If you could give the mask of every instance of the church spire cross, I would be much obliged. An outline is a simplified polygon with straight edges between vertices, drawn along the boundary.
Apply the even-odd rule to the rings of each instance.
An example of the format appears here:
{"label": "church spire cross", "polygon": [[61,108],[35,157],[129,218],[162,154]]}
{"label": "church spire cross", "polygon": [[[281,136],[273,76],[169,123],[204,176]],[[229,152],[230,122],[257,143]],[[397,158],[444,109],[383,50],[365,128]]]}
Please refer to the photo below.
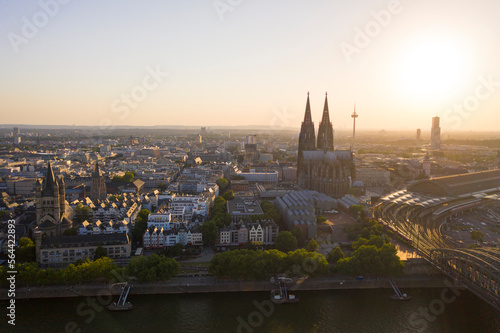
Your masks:
{"label": "church spire cross", "polygon": [[325,93],[325,100],[323,113],[322,122],[326,122],[328,125],[330,122],[329,111],[328,102],[327,93]]}
{"label": "church spire cross", "polygon": [[322,119],[319,125],[317,141],[317,148],[327,150],[334,151],[333,132],[333,127],[329,117],[328,96],[325,92],[325,101]]}
{"label": "church spire cross", "polygon": [[309,96],[309,92],[308,91],[307,98],[306,107],[304,119],[304,123],[312,123],[312,119],[311,112]]}
{"label": "church spire cross", "polygon": [[51,197],[49,196],[54,196],[55,190],[54,192],[54,188],[59,185],[58,184],[57,180],[55,177],[50,161],[49,160],[47,167],[47,172],[42,192],[42,196]]}

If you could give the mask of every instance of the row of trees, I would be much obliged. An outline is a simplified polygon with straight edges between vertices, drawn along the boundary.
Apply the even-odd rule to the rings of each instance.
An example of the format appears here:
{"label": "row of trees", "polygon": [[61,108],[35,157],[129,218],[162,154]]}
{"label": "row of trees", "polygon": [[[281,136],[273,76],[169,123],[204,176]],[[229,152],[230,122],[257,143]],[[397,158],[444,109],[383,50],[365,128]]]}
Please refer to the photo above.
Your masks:
{"label": "row of trees", "polygon": [[[37,262],[21,263],[16,265],[16,269],[18,273],[16,277],[16,283],[19,285],[33,286],[34,285],[69,284],[74,284],[93,281],[109,281],[113,276],[112,271],[117,269],[116,264],[109,258],[105,257],[94,261],[87,260],[79,264],[71,264],[60,270],[55,270],[51,268],[43,269],[38,268]],[[6,286],[7,271],[4,267],[0,267],[0,281]]]}
{"label": "row of trees", "polygon": [[218,228],[229,225],[231,222],[231,217],[227,210],[227,201],[223,197],[219,196],[214,201],[214,205],[212,209],[211,218],[203,223],[201,227],[203,238],[205,245],[213,245],[217,237]]}
{"label": "row of trees", "polygon": [[148,209],[142,209],[139,213],[137,217],[136,222],[133,228],[131,233],[132,239],[132,243],[135,244],[138,242],[142,243],[142,238],[147,228],[147,223],[150,212]]}
{"label": "row of trees", "polygon": [[349,240],[354,241],[361,237],[364,238],[369,239],[371,235],[375,235],[379,236],[382,235],[383,227],[380,223],[373,219],[369,219],[361,223],[350,225],[345,228],[346,233],[347,232]]}
{"label": "row of trees", "polygon": [[283,274],[287,276],[315,276],[328,273],[329,269],[327,259],[321,254],[300,249],[286,253],[274,249],[265,251],[259,250],[255,251],[249,250],[237,250],[229,251],[218,254],[211,260],[209,268],[209,273],[219,278],[242,279],[265,280],[272,276]]}
{"label": "row of trees", "polygon": [[270,201],[266,200],[262,200],[260,204],[261,207],[263,211],[263,215],[260,215],[255,218],[255,220],[260,220],[264,219],[268,220],[272,220],[280,226],[280,228],[284,228],[285,227],[282,223],[281,215],[280,214],[277,209]]}
{"label": "row of trees", "polygon": [[[36,262],[20,263],[15,266],[18,273],[16,277],[16,284],[28,286],[41,285],[76,284],[88,282],[100,282],[111,281],[116,274],[135,277],[141,282],[164,281],[178,274],[180,270],[180,265],[176,260],[160,255],[153,254],[147,258],[143,256],[133,258],[127,267],[118,268],[112,259],[104,256],[91,262],[87,257],[86,261],[81,261],[74,264],[70,264],[63,269],[57,270],[50,268],[44,269],[40,269]],[[5,267],[0,266],[0,285],[7,286],[7,271]]]}
{"label": "row of trees", "polygon": [[128,276],[136,276],[139,282],[144,282],[165,281],[178,274],[180,270],[180,264],[175,260],[171,258],[168,258],[162,255],[153,254],[148,257],[140,256],[132,259],[127,268]]}
{"label": "row of trees", "polygon": [[394,275],[402,275],[404,268],[404,264],[397,255],[397,250],[393,244],[385,244],[379,248],[375,245],[362,245],[349,257],[339,259],[336,266],[336,270],[341,273],[352,275],[356,275],[360,274],[365,275],[381,276]]}
{"label": "row of trees", "polygon": [[348,232],[350,237],[357,236],[357,240],[352,243],[353,254],[346,258],[340,248],[335,249],[328,255],[329,263],[336,263],[335,270],[341,273],[351,275],[371,275],[375,276],[398,275],[402,274],[405,266],[398,256],[396,247],[391,244],[387,236],[382,234],[383,227],[375,220],[369,220],[360,224],[349,227]]}

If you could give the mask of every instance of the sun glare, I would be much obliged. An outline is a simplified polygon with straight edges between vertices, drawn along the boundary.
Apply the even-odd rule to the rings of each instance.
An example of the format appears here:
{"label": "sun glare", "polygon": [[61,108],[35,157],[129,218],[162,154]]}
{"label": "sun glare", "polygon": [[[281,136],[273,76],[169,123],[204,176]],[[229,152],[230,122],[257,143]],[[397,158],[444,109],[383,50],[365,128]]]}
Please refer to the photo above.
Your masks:
{"label": "sun glare", "polygon": [[408,48],[398,57],[396,65],[396,84],[409,96],[416,99],[420,99],[432,102],[449,98],[459,90],[464,82],[464,78],[467,71],[468,62],[465,50],[457,44],[444,40],[427,40]]}

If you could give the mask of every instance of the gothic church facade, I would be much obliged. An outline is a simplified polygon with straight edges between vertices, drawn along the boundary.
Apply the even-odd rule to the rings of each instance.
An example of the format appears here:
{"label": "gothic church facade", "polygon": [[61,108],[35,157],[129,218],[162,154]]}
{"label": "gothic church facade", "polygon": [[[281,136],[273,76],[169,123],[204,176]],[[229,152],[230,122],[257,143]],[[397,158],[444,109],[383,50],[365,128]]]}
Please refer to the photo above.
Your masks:
{"label": "gothic church facade", "polygon": [[36,220],[33,226],[33,231],[40,231],[51,237],[54,236],[60,236],[67,229],[72,227],[72,221],[70,220],[73,216],[74,212],[65,199],[65,186],[63,178],[56,178],[51,165],[49,161],[48,165],[47,174],[43,183],[38,182],[37,187],[36,210]]}
{"label": "gothic church facade", "polygon": [[308,93],[304,120],[302,123],[299,138],[297,174],[297,180],[298,186],[304,189],[313,190],[335,197],[341,197],[348,193],[355,175],[355,168],[352,151],[348,150],[334,150],[334,143],[333,126],[330,120],[327,96],[325,97],[325,101],[322,119],[319,125],[317,139],[315,136],[315,130],[311,115],[310,102]]}

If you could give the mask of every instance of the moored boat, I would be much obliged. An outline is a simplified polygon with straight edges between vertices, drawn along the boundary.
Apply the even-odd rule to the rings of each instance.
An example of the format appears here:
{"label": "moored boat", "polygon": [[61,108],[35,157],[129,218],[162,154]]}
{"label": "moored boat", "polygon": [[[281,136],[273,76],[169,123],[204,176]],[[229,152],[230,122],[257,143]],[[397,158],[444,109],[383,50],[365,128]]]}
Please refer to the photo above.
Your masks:
{"label": "moored boat", "polygon": [[130,285],[129,285],[125,283],[122,288],[122,290],[119,298],[118,301],[113,302],[107,306],[107,309],[111,311],[120,311],[131,310],[133,307],[131,303],[126,301],[127,298],[130,290]]}
{"label": "moored boat", "polygon": [[286,286],[284,282],[280,281],[278,284],[279,289],[272,290],[271,293],[271,302],[278,304],[292,303],[296,303],[300,300],[293,294],[289,294]]}

